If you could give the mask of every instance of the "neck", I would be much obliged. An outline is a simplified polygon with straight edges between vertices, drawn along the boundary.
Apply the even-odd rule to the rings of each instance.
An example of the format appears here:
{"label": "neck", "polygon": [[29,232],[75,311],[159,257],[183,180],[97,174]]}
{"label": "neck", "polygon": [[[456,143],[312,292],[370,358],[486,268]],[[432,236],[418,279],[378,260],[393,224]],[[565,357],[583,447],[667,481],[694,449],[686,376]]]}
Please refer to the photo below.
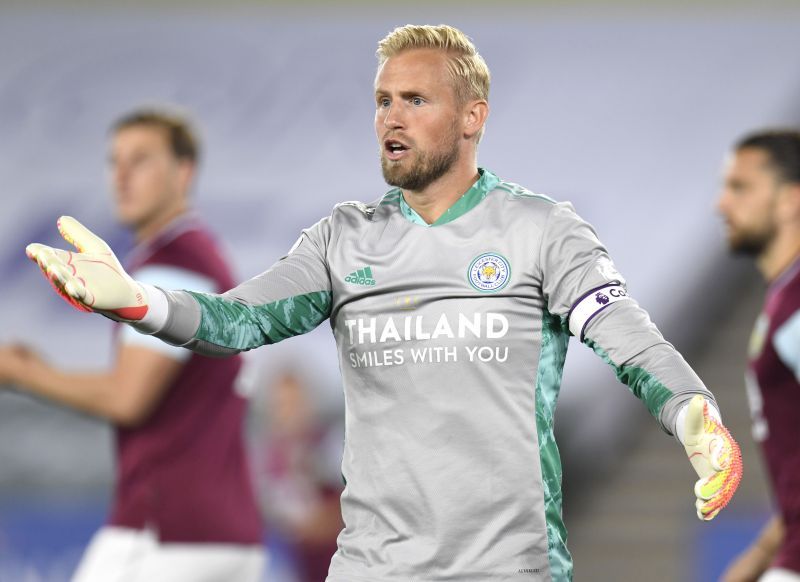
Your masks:
{"label": "neck", "polygon": [[185,205],[181,205],[164,212],[160,213],[156,216],[138,224],[134,230],[135,240],[139,243],[152,239],[168,225],[177,218],[189,210]]}
{"label": "neck", "polygon": [[786,235],[777,237],[758,257],[756,263],[758,268],[764,279],[768,282],[772,282],[791,266],[800,255],[800,233],[796,234],[793,230]]}
{"label": "neck", "polygon": [[473,186],[480,176],[476,165],[472,164],[457,171],[450,172],[440,178],[421,191],[403,190],[403,195],[406,202],[427,224],[433,224],[465,193]]}

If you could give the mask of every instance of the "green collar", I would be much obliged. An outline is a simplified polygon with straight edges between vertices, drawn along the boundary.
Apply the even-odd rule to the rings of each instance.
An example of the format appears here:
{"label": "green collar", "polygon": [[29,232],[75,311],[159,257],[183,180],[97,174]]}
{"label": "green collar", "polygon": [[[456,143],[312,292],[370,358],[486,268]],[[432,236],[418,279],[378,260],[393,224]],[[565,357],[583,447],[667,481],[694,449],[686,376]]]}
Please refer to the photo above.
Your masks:
{"label": "green collar", "polygon": [[426,223],[418,213],[406,203],[400,189],[396,190],[399,194],[399,201],[401,212],[406,219],[413,223],[425,226],[440,226],[448,223],[458,218],[479,204],[500,182],[499,178],[488,170],[478,168],[480,177],[472,187],[464,194],[432,224]]}

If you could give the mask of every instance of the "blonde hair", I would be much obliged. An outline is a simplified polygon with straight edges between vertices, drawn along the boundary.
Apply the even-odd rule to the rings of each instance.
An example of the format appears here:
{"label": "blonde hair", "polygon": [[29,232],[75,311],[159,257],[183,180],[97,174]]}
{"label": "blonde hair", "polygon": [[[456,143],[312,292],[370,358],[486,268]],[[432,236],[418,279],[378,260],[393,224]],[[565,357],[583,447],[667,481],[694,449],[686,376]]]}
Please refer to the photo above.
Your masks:
{"label": "blonde hair", "polygon": [[490,70],[470,39],[462,31],[447,25],[406,25],[395,29],[379,42],[376,54],[380,67],[391,57],[412,49],[440,49],[448,54],[448,69],[452,78],[457,99],[462,103],[475,99],[488,100],[490,83]]}

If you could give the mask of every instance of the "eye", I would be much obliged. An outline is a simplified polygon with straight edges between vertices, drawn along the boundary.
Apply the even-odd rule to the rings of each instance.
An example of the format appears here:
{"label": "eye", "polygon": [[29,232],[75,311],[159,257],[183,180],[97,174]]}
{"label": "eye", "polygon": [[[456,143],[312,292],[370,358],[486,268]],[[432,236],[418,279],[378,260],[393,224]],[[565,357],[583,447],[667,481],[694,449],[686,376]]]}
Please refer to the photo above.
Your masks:
{"label": "eye", "polygon": [[140,154],[135,155],[132,159],[132,165],[137,166],[147,162],[148,158],[149,157],[145,154],[140,153]]}
{"label": "eye", "polygon": [[390,101],[387,97],[382,97],[377,100],[378,107],[380,107],[385,108],[390,106]]}
{"label": "eye", "polygon": [[411,98],[410,102],[415,106],[420,106],[424,104],[424,99],[418,96],[416,96]]}

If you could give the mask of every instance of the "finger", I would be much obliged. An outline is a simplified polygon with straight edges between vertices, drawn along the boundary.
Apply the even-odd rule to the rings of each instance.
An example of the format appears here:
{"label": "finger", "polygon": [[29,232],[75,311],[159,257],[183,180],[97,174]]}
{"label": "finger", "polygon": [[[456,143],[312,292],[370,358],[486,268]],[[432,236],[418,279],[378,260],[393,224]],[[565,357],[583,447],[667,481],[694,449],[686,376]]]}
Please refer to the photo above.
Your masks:
{"label": "finger", "polygon": [[696,500],[696,510],[698,518],[704,521],[710,521],[719,513],[724,506],[724,504],[704,502],[700,500]]}
{"label": "finger", "polygon": [[37,263],[37,257],[40,252],[42,248],[49,248],[44,245],[39,243],[32,243],[27,245],[25,251],[28,258]]}
{"label": "finger", "polygon": [[54,269],[56,269],[56,265],[62,264],[58,256],[50,247],[44,247],[37,253],[37,263],[47,277],[53,280]]}
{"label": "finger", "polygon": [[725,475],[722,473],[718,473],[707,478],[699,479],[696,483],[694,489],[695,496],[699,499],[705,501],[713,498],[720,490],[723,486],[725,481]]}
{"label": "finger", "polygon": [[31,260],[38,263],[40,262],[39,258],[44,255],[50,257],[55,256],[64,263],[68,263],[70,258],[71,253],[63,250],[38,243],[32,243],[26,246],[26,256]]}
{"label": "finger", "polygon": [[55,265],[60,265],[72,272],[74,272],[74,267],[70,263],[70,254],[47,246],[41,245],[36,254],[36,260],[40,268],[47,274],[48,274]]}
{"label": "finger", "polygon": [[47,276],[58,286],[64,288],[67,282],[72,278],[72,274],[66,266],[60,262],[52,261],[47,264],[46,271]]}
{"label": "finger", "polygon": [[41,244],[35,243],[26,247],[26,253],[30,259],[38,263],[43,270],[50,264],[54,262],[59,262],[69,266],[70,270],[74,270],[71,264],[73,253]]}
{"label": "finger", "polygon": [[96,235],[74,218],[69,216],[63,216],[58,219],[57,227],[62,237],[68,242],[77,248],[79,252],[110,252],[110,247],[101,238]]}
{"label": "finger", "polygon": [[705,515],[704,519],[705,521],[709,521],[715,518],[720,512],[722,508],[721,507],[717,508],[716,508]]}
{"label": "finger", "polygon": [[705,400],[702,395],[695,395],[690,401],[685,420],[685,444],[691,446],[698,443],[704,431],[704,414]]}
{"label": "finger", "polygon": [[697,517],[702,520],[704,520],[705,516],[702,511],[703,505],[704,505],[704,501],[699,499],[697,499],[695,503]]}
{"label": "finger", "polygon": [[718,513],[726,506],[728,502],[723,495],[718,495],[709,500],[702,502],[698,499],[698,508],[700,513],[708,520],[712,519]]}
{"label": "finger", "polygon": [[77,310],[88,312],[93,310],[81,300],[75,297],[68,292],[65,287],[57,285],[51,280],[51,285],[61,298]]}
{"label": "finger", "polygon": [[73,297],[65,291],[65,289],[52,278],[48,274],[45,269],[40,270],[51,286],[62,299],[78,310],[88,312],[93,310],[82,302]]}
{"label": "finger", "polygon": [[81,280],[74,277],[68,280],[64,286],[65,291],[72,297],[79,301],[84,302],[86,298],[87,294],[87,290],[85,286]]}
{"label": "finger", "polygon": [[86,300],[88,293],[82,280],[75,277],[75,268],[71,263],[74,254],[59,249],[55,249],[38,243],[33,243],[26,248],[26,254],[37,263],[42,273],[59,296],[75,308],[82,311],[91,311]]}
{"label": "finger", "polygon": [[71,253],[48,247],[44,247],[37,252],[37,262],[44,273],[59,293],[81,302],[86,298],[87,291],[83,281],[76,277],[76,270],[72,263],[73,254]]}

